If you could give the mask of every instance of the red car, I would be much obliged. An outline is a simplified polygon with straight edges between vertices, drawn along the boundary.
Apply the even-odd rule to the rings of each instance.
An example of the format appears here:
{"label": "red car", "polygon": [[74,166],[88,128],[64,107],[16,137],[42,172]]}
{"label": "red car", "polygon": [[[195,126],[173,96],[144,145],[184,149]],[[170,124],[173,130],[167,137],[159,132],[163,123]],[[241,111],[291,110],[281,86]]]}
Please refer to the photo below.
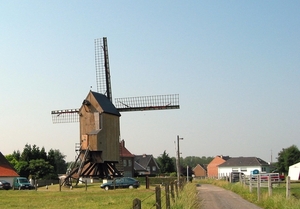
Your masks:
{"label": "red car", "polygon": [[0,180],[0,189],[4,189],[7,190],[11,189],[11,187],[10,183],[4,180]]}

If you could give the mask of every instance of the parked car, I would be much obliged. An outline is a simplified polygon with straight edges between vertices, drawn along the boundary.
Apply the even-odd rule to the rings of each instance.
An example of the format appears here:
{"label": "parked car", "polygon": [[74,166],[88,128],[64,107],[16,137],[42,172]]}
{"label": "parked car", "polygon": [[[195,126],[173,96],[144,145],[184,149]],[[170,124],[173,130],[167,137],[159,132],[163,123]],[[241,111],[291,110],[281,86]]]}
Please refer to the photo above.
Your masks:
{"label": "parked car", "polygon": [[12,186],[13,190],[16,189],[21,190],[26,189],[30,190],[36,188],[32,185],[31,185],[28,179],[24,177],[15,177],[13,181],[13,185]]}
{"label": "parked car", "polygon": [[138,188],[140,186],[140,182],[137,180],[133,178],[129,177],[122,177],[120,178],[114,179],[100,185],[100,188],[107,190],[115,188],[130,188],[130,189],[134,188]]}
{"label": "parked car", "polygon": [[10,183],[4,180],[0,180],[0,189],[2,189],[9,190],[11,187]]}

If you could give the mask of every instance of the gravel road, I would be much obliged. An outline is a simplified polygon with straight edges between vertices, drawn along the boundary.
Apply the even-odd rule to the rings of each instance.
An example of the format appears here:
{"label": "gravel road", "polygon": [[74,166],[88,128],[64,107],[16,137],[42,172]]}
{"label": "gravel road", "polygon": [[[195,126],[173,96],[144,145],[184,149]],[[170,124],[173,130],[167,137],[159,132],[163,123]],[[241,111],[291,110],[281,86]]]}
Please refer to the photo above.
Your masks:
{"label": "gravel road", "polygon": [[224,189],[213,185],[208,184],[204,184],[197,187],[199,198],[202,202],[202,204],[201,209],[262,209],[254,204],[247,201],[238,195],[233,192]]}

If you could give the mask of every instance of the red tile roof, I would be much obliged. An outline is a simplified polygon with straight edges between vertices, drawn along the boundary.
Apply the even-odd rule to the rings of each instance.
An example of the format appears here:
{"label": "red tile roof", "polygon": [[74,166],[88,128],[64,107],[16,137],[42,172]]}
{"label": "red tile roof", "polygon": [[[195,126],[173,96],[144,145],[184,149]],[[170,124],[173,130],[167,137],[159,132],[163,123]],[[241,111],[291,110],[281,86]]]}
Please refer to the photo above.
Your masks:
{"label": "red tile roof", "polygon": [[120,141],[120,156],[123,157],[134,157],[134,155],[129,152],[125,147],[125,144],[123,140],[121,143]]}
{"label": "red tile roof", "polygon": [[0,177],[10,177],[19,176],[16,171],[13,167],[3,155],[0,151]]}

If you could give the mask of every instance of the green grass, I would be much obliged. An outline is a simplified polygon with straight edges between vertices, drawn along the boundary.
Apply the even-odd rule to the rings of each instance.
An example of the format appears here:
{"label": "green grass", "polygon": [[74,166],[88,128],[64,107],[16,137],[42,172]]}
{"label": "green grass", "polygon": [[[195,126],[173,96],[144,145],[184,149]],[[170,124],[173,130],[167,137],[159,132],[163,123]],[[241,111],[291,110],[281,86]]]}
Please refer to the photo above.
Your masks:
{"label": "green grass", "polygon": [[232,191],[238,194],[245,199],[265,209],[300,209],[300,184],[291,184],[291,197],[287,199],[286,196],[286,188],[284,183],[281,184],[273,188],[272,195],[273,196],[269,197],[268,190],[267,188],[261,188],[260,195],[260,200],[258,201],[257,189],[254,187],[251,194],[248,186],[245,186],[239,183],[230,183],[226,181],[220,180],[207,179],[205,180],[197,181],[200,183],[207,183],[216,185]]}
{"label": "green grass", "polygon": [[172,209],[199,209],[201,205],[201,203],[198,196],[196,188],[196,183],[187,183],[184,187],[182,191],[180,192],[179,196],[174,205],[172,205]]}
{"label": "green grass", "polygon": [[[39,209],[82,208],[99,208],[122,209],[132,209],[133,201],[136,197],[142,201],[142,208],[155,208],[155,187],[151,186],[149,190],[143,185],[137,189],[119,189],[106,191],[98,187],[101,185],[99,183],[95,183],[88,185],[87,190],[84,185],[79,185],[71,190],[71,189],[63,186],[59,192],[59,185],[52,185],[47,187],[38,188],[38,191],[32,190],[0,190],[0,204],[2,209],[21,208]],[[191,183],[185,186],[183,190],[179,194],[179,196],[174,203],[171,197],[171,209],[189,209],[198,208],[197,205],[198,202],[195,184]],[[163,187],[161,191],[162,205],[165,209],[165,193]]]}
{"label": "green grass", "polygon": [[47,190],[45,187],[37,189],[37,191],[33,190],[11,190],[7,191],[3,190],[0,191],[1,196],[0,201],[1,208],[9,209],[12,208],[43,208],[47,209],[62,208],[74,208],[78,207],[83,208],[98,208],[125,209],[132,208],[133,201],[136,197],[142,200],[142,205],[146,208],[150,208],[149,205],[153,205],[155,202],[154,188],[148,190],[144,187],[136,189],[121,189],[105,191],[105,190],[99,188],[100,184],[93,184],[88,186],[86,192],[84,185],[80,185],[71,190],[63,186],[61,192],[58,185],[49,186]]}

